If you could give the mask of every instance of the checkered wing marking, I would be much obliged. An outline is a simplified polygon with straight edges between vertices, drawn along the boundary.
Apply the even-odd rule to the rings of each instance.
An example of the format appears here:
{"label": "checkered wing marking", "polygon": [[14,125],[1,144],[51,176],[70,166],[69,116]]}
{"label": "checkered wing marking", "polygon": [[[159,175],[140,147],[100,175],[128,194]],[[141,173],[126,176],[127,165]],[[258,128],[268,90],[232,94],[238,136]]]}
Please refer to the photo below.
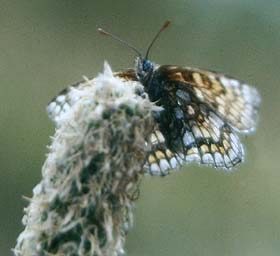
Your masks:
{"label": "checkered wing marking", "polygon": [[233,128],[240,133],[247,133],[255,130],[257,119],[257,114],[260,102],[260,96],[257,90],[253,87],[247,84],[223,74],[188,67],[166,66],[167,72],[169,79],[184,82],[187,86],[191,85],[197,97],[201,102],[205,102],[207,104],[223,119]]}
{"label": "checkered wing marking", "polygon": [[177,154],[168,149],[165,142],[165,139],[163,135],[159,130],[156,130],[151,134],[150,139],[151,149],[147,156],[147,160],[145,166],[144,165],[145,170],[147,170],[149,174],[154,175],[159,175],[164,176],[168,174],[170,169],[177,169],[181,166],[183,161],[181,157]]}
{"label": "checkered wing marking", "polygon": [[170,143],[169,148],[168,147],[164,137],[160,131],[157,131],[151,136],[152,148],[147,160],[146,166],[152,175],[166,175],[172,169],[176,169],[184,163],[194,163],[211,166],[222,169],[229,170],[233,168],[237,164],[243,161],[244,157],[244,150],[239,138],[228,124],[226,123],[216,114],[205,105],[193,102],[186,103],[184,97],[182,90],[177,90],[177,95],[182,95],[182,98],[178,97],[178,106],[173,112],[175,116],[173,118],[182,118],[184,125],[178,140]]}
{"label": "checkered wing marking", "polygon": [[[207,106],[203,103],[192,102],[186,103],[184,99],[178,97],[179,104],[181,102],[181,106],[177,107],[182,110],[184,117],[184,128],[181,135],[181,144],[184,146],[181,154],[184,161],[189,163],[194,162],[224,169],[230,169],[239,163],[243,161],[244,155],[243,147],[238,137],[229,125]],[[180,93],[179,89],[176,94]]]}
{"label": "checkered wing marking", "polygon": [[77,102],[78,98],[73,92],[73,88],[76,88],[85,83],[85,81],[80,81],[62,90],[57,96],[53,98],[47,106],[47,112],[51,120],[57,125],[59,120],[62,115],[63,114],[64,114]]}

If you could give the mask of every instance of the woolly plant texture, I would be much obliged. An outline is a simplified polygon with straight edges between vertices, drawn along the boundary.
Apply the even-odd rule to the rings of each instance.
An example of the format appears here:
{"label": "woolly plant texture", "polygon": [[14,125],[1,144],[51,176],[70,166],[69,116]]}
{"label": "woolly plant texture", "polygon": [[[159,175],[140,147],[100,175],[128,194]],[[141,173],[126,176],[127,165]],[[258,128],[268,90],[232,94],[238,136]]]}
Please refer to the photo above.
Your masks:
{"label": "woolly plant texture", "polygon": [[76,99],[74,103],[62,113],[56,116],[56,131],[50,146],[50,151],[42,169],[42,180],[33,190],[33,195],[28,206],[25,210],[23,221],[25,228],[18,238],[14,252],[16,256],[59,255],[97,256],[102,255],[109,256],[119,255],[124,252],[124,243],[127,232],[132,223],[132,210],[139,191],[139,184],[144,173],[143,167],[149,146],[148,139],[154,128],[152,113],[156,108],[149,100],[136,94],[135,90],[141,86],[139,82],[128,81],[114,76],[110,67],[105,63],[104,73],[91,80],[87,79],[77,87],[70,89],[70,93]]}

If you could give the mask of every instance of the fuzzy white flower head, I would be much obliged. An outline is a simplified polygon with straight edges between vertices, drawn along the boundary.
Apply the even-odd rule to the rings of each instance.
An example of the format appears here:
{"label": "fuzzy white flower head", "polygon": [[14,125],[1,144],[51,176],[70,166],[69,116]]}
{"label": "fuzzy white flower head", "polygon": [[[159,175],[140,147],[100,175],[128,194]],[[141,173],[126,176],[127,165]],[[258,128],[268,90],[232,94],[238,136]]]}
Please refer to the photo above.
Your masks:
{"label": "fuzzy white flower head", "polygon": [[117,76],[115,76],[111,68],[106,61],[104,64],[104,72],[99,74],[95,79],[89,79],[84,76],[84,81],[80,83],[76,86],[70,87],[68,91],[65,93],[56,97],[47,107],[47,111],[50,117],[55,123],[58,126],[63,122],[72,118],[71,115],[76,107],[84,107],[88,104],[100,104],[96,109],[96,114],[99,115],[103,112],[102,104],[108,104],[111,98],[115,98],[113,103],[116,107],[120,104],[122,104],[123,100],[127,101],[131,104],[134,105],[138,103],[139,97],[135,94],[135,90],[140,87],[144,87],[138,82],[134,81],[127,81]]}
{"label": "fuzzy white flower head", "polygon": [[113,73],[109,65],[104,63],[104,72],[92,80],[88,79],[65,91],[49,104],[48,109],[49,115],[56,123],[56,130],[49,147],[50,151],[42,169],[42,181],[33,189],[33,196],[23,218],[25,229],[19,236],[14,251],[17,256],[42,255],[69,255],[69,253],[81,256],[86,255],[108,255],[117,256],[124,252],[125,235],[132,224],[132,211],[141,179],[144,174],[143,165],[150,147],[147,143],[155,127],[153,112],[156,107],[145,97],[140,96],[135,93],[136,88],[142,85],[138,82],[122,79]]}

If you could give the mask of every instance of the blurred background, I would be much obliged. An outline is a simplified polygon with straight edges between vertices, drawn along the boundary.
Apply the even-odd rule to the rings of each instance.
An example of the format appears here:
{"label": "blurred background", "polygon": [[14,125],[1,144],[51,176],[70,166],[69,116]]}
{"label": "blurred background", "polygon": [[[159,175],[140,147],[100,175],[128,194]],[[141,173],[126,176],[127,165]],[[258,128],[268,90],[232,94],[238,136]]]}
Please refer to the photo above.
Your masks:
{"label": "blurred background", "polygon": [[54,128],[45,111],[45,105],[64,87],[81,79],[83,74],[90,77],[102,71],[104,60],[108,60],[115,71],[134,66],[134,53],[115,42],[98,34],[95,29],[100,26],[118,35],[144,51],[152,38],[166,19],[172,19],[173,25],[160,36],[149,58],[160,64],[174,64],[198,67],[224,72],[255,85],[262,96],[259,125],[255,134],[241,138],[246,148],[246,161],[234,173],[227,173],[209,168],[188,165],[181,171],[164,178],[154,177],[145,177],[135,211],[135,224],[128,237],[126,247],[129,256],[152,255],[229,256],[244,255],[249,256],[280,255],[280,170],[279,166],[280,94],[280,2],[276,0],[261,1],[249,0],[211,0],[206,1],[188,0],[149,0],[145,1],[115,0],[78,1],[68,0],[11,0],[0,2],[0,137],[0,159],[1,163],[0,182],[0,255],[11,255],[10,248],[14,246],[16,238],[23,228],[21,221],[23,209],[27,204],[21,196],[32,196],[32,189],[41,179],[41,169]]}

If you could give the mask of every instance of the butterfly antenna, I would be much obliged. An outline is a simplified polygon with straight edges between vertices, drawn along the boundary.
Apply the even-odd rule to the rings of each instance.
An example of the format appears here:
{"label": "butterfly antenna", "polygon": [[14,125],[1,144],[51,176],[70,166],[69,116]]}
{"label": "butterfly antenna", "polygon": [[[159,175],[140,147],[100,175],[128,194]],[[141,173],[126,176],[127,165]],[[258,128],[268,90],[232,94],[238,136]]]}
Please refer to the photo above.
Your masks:
{"label": "butterfly antenna", "polygon": [[154,37],[148,48],[146,52],[145,59],[147,59],[149,54],[150,50],[157,39],[163,30],[165,30],[171,23],[170,19],[169,21],[168,19],[162,26],[158,32]]}
{"label": "butterfly antenna", "polygon": [[142,55],[134,46],[123,40],[117,36],[114,35],[108,32],[101,28],[99,28],[97,29],[100,34],[111,37],[112,38],[117,41],[131,49],[135,52],[136,52],[139,57],[142,58]]}

